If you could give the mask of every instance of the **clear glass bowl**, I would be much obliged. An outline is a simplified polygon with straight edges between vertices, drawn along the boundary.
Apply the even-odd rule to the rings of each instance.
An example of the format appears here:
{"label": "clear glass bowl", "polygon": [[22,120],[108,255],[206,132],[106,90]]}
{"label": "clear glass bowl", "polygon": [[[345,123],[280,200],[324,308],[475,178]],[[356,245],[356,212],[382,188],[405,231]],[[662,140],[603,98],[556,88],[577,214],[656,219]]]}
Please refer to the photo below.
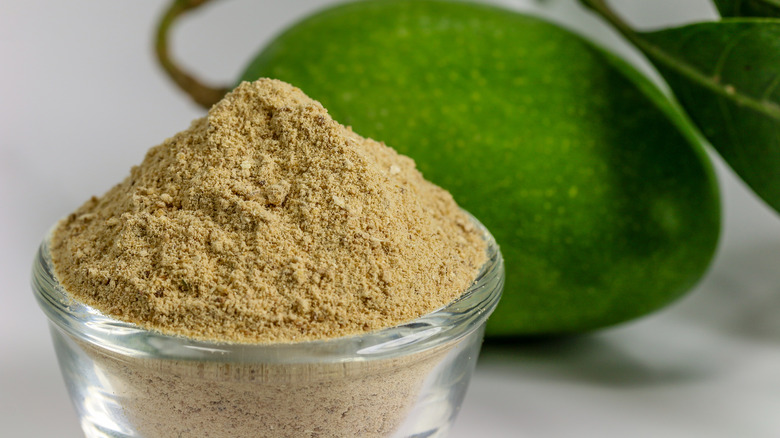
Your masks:
{"label": "clear glass bowl", "polygon": [[284,344],[235,344],[199,341],[150,331],[112,318],[71,298],[53,275],[47,238],[42,244],[34,262],[32,284],[36,299],[48,318],[61,370],[86,437],[134,437],[155,438],[204,437],[440,437],[446,434],[458,413],[481,346],[485,322],[500,298],[504,280],[503,262],[498,246],[485,228],[474,219],[488,242],[488,260],[470,288],[459,299],[442,308],[406,324],[366,334],[329,340]]}

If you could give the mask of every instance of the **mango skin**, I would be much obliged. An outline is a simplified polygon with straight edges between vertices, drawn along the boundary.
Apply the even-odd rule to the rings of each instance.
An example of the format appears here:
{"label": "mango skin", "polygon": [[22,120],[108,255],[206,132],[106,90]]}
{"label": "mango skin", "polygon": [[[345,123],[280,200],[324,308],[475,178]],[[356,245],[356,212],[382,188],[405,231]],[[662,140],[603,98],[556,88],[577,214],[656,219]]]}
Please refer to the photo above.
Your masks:
{"label": "mango skin", "polygon": [[507,265],[505,294],[487,326],[489,336],[531,336],[576,333],[605,327],[642,316],[665,306],[692,288],[707,270],[716,248],[720,229],[719,193],[712,167],[702,147],[680,121],[680,117],[639,74],[630,67],[572,33],[536,18],[480,4],[423,0],[388,0],[348,3],[316,13],[284,31],[254,58],[240,79],[272,77],[288,81],[322,103],[337,120],[414,158],[425,177],[451,191],[457,202],[485,223],[500,243]]}

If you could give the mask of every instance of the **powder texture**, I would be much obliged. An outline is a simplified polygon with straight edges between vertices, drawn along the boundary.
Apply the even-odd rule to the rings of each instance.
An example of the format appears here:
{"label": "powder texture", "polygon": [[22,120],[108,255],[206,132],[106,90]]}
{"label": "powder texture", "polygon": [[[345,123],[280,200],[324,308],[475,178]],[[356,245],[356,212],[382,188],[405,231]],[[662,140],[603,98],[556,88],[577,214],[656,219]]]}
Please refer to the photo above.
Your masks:
{"label": "powder texture", "polygon": [[458,297],[471,283],[486,258],[484,239],[446,191],[424,180],[411,159],[378,142],[362,137],[331,119],[324,108],[297,88],[279,81],[265,79],[240,85],[189,128],[151,149],[125,180],[99,198],[92,198],[58,225],[51,238],[51,254],[58,279],[71,295],[107,314],[161,332],[200,339],[247,343],[290,342],[346,336],[397,325],[435,310]]}
{"label": "powder texture", "polygon": [[[339,438],[350,437],[373,438],[400,436],[397,431],[423,393],[438,401],[442,391],[450,390],[454,384],[449,381],[441,387],[429,376],[436,375],[438,368],[462,373],[460,358],[474,340],[470,338],[414,354],[375,361],[359,361],[319,364],[280,364],[201,362],[148,359],[127,356],[80,341],[67,341],[75,348],[81,348],[100,371],[101,383],[111,388],[108,392],[122,409],[122,416],[115,421],[128,424],[140,437],[152,438],[206,437],[215,438],[253,437],[296,438]],[[444,409],[444,419],[450,406],[440,402],[432,412],[438,415]],[[417,407],[433,416],[428,405]]]}

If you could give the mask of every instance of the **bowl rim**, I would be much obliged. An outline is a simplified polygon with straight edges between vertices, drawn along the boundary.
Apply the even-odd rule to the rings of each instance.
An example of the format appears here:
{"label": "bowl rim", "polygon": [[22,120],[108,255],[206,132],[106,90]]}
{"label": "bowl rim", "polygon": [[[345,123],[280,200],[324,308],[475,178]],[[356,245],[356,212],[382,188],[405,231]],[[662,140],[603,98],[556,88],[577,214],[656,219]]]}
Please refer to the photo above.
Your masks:
{"label": "bowl rim", "polygon": [[432,312],[403,324],[366,333],[322,340],[313,340],[289,343],[235,343],[195,339],[156,331],[110,317],[70,296],[55,276],[49,250],[50,232],[40,245],[33,264],[31,283],[35,298],[53,326],[76,339],[121,355],[152,359],[263,363],[332,363],[396,358],[421,352],[455,341],[482,327],[501,297],[504,281],[504,265],[499,246],[483,224],[470,214],[464,211],[486,241],[487,259],[474,281],[459,298]]}

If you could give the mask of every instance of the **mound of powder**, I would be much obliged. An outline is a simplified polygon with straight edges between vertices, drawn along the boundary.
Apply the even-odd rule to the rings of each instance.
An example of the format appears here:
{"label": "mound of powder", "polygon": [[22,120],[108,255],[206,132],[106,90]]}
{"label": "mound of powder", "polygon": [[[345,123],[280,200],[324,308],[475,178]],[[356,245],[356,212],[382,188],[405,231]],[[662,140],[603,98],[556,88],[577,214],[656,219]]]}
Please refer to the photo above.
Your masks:
{"label": "mound of powder", "polygon": [[424,180],[411,159],[378,142],[360,136],[331,119],[325,109],[298,89],[280,81],[265,79],[240,85],[189,128],[151,149],[126,179],[99,198],[92,198],[57,226],[51,238],[51,254],[58,279],[71,295],[107,314],[164,333],[209,340],[253,343],[305,341],[362,333],[400,324],[435,310],[458,297],[472,282],[486,258],[483,238],[446,191]]}

